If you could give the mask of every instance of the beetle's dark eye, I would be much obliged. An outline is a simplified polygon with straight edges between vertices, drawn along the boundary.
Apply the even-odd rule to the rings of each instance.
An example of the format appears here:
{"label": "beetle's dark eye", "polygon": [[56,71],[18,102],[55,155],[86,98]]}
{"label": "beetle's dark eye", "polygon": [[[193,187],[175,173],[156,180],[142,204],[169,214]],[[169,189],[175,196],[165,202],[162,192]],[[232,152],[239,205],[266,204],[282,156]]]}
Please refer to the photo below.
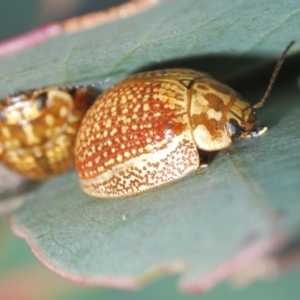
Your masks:
{"label": "beetle's dark eye", "polygon": [[240,136],[241,132],[241,129],[238,123],[235,119],[230,119],[227,126],[228,126],[229,134],[230,132],[231,136],[236,137]]}
{"label": "beetle's dark eye", "polygon": [[38,94],[37,101],[37,106],[39,110],[41,110],[45,107],[47,99],[48,96],[46,92],[41,93],[39,96]]}

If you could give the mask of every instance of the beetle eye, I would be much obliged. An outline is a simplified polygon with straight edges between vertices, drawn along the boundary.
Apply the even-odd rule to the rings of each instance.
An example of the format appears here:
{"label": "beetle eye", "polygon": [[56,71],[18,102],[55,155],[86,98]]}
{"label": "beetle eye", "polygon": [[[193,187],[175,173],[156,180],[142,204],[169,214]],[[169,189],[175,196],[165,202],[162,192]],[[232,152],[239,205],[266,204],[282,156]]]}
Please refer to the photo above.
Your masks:
{"label": "beetle eye", "polygon": [[236,137],[240,136],[241,132],[241,129],[239,123],[234,119],[230,119],[227,125],[228,126],[228,130],[231,136]]}
{"label": "beetle eye", "polygon": [[48,96],[46,92],[45,92],[41,93],[41,94],[37,96],[37,106],[39,110],[41,110],[45,107],[47,99]]}

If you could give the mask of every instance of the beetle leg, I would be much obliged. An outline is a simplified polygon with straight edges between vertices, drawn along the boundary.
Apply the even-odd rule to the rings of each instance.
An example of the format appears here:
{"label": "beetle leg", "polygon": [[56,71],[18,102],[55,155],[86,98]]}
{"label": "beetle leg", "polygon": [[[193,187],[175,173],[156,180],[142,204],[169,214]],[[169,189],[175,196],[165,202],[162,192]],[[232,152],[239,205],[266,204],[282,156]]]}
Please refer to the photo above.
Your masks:
{"label": "beetle leg", "polygon": [[200,158],[200,164],[199,168],[206,168],[213,159],[217,152],[218,151],[212,152],[206,152],[202,150],[198,149],[198,151]]}
{"label": "beetle leg", "polygon": [[261,135],[267,131],[268,130],[268,126],[258,126],[256,127],[255,127],[251,130],[249,135],[251,136],[249,137],[255,137]]}
{"label": "beetle leg", "polygon": [[268,130],[268,126],[256,126],[252,128],[251,131],[247,132],[246,131],[241,134],[240,137],[241,138],[247,138],[256,137],[261,135],[267,131]]}

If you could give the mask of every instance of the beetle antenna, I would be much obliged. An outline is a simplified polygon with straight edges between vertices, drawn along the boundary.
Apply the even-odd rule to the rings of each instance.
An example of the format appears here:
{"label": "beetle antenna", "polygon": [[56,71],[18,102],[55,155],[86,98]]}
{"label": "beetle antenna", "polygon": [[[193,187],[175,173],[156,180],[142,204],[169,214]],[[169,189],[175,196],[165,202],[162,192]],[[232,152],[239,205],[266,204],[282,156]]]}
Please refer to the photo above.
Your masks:
{"label": "beetle antenna", "polygon": [[279,72],[279,71],[281,68],[287,53],[295,42],[296,41],[291,41],[281,55],[277,62],[273,72],[270,79],[269,83],[265,92],[262,98],[257,104],[253,105],[253,108],[257,109],[263,106],[266,100],[269,95],[272,88]]}

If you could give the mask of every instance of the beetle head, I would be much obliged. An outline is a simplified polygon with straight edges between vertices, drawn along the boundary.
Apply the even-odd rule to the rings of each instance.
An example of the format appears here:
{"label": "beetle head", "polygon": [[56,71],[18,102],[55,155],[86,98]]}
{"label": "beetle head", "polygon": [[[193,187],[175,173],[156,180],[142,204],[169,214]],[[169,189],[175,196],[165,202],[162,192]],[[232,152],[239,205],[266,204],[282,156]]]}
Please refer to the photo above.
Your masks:
{"label": "beetle head", "polygon": [[251,133],[254,128],[256,128],[257,120],[255,113],[253,109],[249,103],[240,99],[241,98],[236,98],[233,102],[231,107],[226,116],[226,129],[228,133],[231,137],[235,137],[239,138],[248,137]]}

